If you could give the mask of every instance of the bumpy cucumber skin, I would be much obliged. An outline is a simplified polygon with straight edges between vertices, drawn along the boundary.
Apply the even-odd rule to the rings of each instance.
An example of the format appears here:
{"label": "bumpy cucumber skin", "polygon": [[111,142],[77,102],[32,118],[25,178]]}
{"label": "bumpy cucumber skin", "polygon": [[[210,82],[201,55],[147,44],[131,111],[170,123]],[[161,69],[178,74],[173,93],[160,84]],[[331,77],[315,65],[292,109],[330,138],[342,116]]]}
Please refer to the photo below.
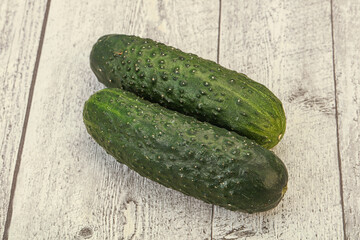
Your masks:
{"label": "bumpy cucumber skin", "polygon": [[288,175],[285,165],[275,154],[250,140],[237,134],[190,117],[148,102],[129,92],[118,89],[104,89],[91,96],[84,106],[83,117],[88,133],[110,154],[121,163],[125,164],[139,174],[163,185],[212,204],[218,205],[231,210],[240,211],[251,213],[264,211],[274,208],[282,198],[286,190]]}
{"label": "bumpy cucumber skin", "polygon": [[100,82],[111,88],[121,88],[134,93],[152,102],[158,103],[165,107],[196,118],[233,131],[254,140],[265,148],[271,148],[279,142],[284,134],[286,126],[286,119],[281,101],[269,90],[264,86],[250,79],[245,75],[225,68],[212,61],[203,59],[195,55],[186,53],[174,48],[154,41],[150,39],[145,39],[134,36],[122,35],[107,35],[100,38],[93,47],[90,56],[91,67]]}

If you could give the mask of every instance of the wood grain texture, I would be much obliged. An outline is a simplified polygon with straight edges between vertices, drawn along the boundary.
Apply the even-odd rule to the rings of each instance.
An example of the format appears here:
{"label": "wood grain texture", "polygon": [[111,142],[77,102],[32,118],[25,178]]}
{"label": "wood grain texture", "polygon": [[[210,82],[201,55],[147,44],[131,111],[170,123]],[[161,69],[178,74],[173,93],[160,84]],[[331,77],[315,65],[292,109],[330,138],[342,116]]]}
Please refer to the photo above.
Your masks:
{"label": "wood grain texture", "polygon": [[281,204],[273,210],[265,213],[251,215],[232,212],[215,207],[213,230],[214,239],[238,239],[243,237],[250,239],[343,239],[343,231],[339,173],[337,151],[334,84],[332,66],[331,5],[329,1],[318,0],[304,1],[287,1],[283,0],[263,1],[223,1],[221,17],[220,64],[245,73],[250,77],[268,86],[283,101],[287,119],[287,130],[283,139],[274,149],[275,153],[286,163],[289,173],[288,190]]}
{"label": "wood grain texture", "polygon": [[0,235],[2,238],[4,231],[4,226],[7,214],[11,188],[16,160],[22,132],[28,99],[29,90],[32,79],[32,72],[34,68],[43,20],[46,2],[45,0],[38,1],[30,0],[26,1],[16,0],[1,0],[0,5],[0,104],[0,154],[1,158],[0,163]]}
{"label": "wood grain texture", "polygon": [[339,144],[342,172],[345,221],[345,231],[346,239],[353,240],[360,239],[360,77],[360,63],[359,59],[360,53],[360,2],[353,0],[335,0],[333,4],[334,51],[337,94],[338,120],[339,126]]}
{"label": "wood grain texture", "polygon": [[211,206],[145,179],[109,157],[88,135],[82,121],[82,109],[85,101],[93,93],[103,87],[95,78],[90,69],[89,58],[91,47],[101,35],[111,33],[134,34],[155,39],[214,60],[217,54],[218,13],[218,1],[156,1],[113,0],[109,1],[88,1],[52,0],[31,110],[14,200],[14,211],[9,233],[10,239],[198,239],[211,239]]}

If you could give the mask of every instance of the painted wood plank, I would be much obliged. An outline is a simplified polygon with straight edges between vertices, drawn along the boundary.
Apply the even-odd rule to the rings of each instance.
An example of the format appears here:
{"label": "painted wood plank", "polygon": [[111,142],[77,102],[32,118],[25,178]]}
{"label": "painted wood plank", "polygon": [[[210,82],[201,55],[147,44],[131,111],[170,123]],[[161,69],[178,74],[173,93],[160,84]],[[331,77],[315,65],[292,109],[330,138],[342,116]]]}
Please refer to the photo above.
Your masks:
{"label": "painted wood plank", "polygon": [[89,55],[92,46],[101,35],[111,33],[119,33],[134,34],[155,39],[216,61],[217,51],[218,17],[219,12],[218,1],[160,1],[135,1],[131,0],[115,1],[88,1],[52,0],[32,106],[14,200],[14,213],[9,233],[10,239],[196,239],[211,239],[211,206],[145,179],[109,157],[88,135],[82,121],[82,111],[83,105],[90,95],[103,87],[95,78],[89,67]]}
{"label": "painted wood plank", "polygon": [[0,105],[0,154],[1,158],[0,163],[0,236],[2,237],[5,229],[4,225],[6,220],[15,165],[23,127],[32,75],[36,59],[46,2],[45,0],[38,1],[32,0],[25,1],[17,0],[2,0],[0,3]]}
{"label": "painted wood plank", "polygon": [[215,239],[237,239],[243,237],[247,239],[343,239],[343,232],[340,187],[337,151],[334,84],[332,66],[331,9],[331,2],[320,0],[298,1],[275,0],[271,1],[222,1],[220,52],[220,64],[247,74],[252,78],[268,86],[283,102],[287,117],[287,130],[283,139],[273,150],[287,165],[289,176],[288,190],[281,204],[272,211],[252,215],[232,212],[215,207],[213,233]]}
{"label": "painted wood plank", "polygon": [[334,0],[333,5],[334,52],[337,93],[338,120],[339,128],[339,145],[342,173],[345,222],[345,231],[346,239],[353,240],[360,239],[360,78],[360,63],[359,59],[360,53],[360,2],[355,0]]}

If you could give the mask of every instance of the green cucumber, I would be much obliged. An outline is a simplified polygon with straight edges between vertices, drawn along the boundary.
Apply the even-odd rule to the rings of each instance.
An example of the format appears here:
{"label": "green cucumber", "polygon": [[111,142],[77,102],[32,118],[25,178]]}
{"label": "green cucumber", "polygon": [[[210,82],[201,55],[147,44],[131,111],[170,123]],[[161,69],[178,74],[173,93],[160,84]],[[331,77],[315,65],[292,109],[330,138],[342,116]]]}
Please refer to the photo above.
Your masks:
{"label": "green cucumber", "polygon": [[162,107],[157,104],[151,103],[129,92],[114,88],[101,90],[90,97],[84,106],[83,117],[88,133],[110,154],[116,159],[141,175],[168,187],[209,203],[233,210],[251,213],[264,211],[275,208],[283,197],[286,190],[288,175],[285,165],[274,153],[260,146],[253,141],[236,133],[227,130]]}
{"label": "green cucumber", "polygon": [[91,68],[100,82],[111,88],[120,88],[130,91],[143,98],[152,102],[157,103],[165,107],[227,129],[238,133],[251,139],[266,148],[270,148],[274,146],[280,141],[284,134],[286,126],[286,120],[284,110],[281,102],[271,91],[264,86],[250,79],[245,75],[225,68],[212,61],[203,59],[193,54],[189,54],[149,39],[145,39],[134,36],[122,35],[107,35],[100,38],[92,48],[90,59]]}

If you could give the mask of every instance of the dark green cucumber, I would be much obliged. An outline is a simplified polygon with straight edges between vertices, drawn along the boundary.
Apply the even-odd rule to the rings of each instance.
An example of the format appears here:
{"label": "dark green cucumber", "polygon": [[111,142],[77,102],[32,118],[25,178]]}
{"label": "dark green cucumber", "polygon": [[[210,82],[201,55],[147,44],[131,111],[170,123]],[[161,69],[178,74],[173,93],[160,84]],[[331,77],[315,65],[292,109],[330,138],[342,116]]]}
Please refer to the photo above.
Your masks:
{"label": "dark green cucumber", "polygon": [[206,60],[192,54],[188,54],[169,46],[154,41],[133,36],[121,35],[107,35],[100,38],[93,47],[90,58],[91,67],[100,82],[111,88],[122,88],[152,102],[158,103],[162,106],[233,131],[254,140],[265,148],[270,148],[276,145],[284,135],[286,124],[285,114],[280,100],[269,90],[264,86],[250,79],[245,75],[225,68],[212,61]]}
{"label": "dark green cucumber", "polygon": [[93,94],[85,104],[83,114],[84,122],[88,132],[105,150],[119,161],[144,176],[163,185],[212,204],[218,205],[231,210],[242,211],[250,213],[268,210],[278,205],[286,190],[288,176],[286,168],[282,161],[272,152],[260,146],[253,141],[227,130],[165,108],[142,99],[131,93],[118,89],[105,89]]}

